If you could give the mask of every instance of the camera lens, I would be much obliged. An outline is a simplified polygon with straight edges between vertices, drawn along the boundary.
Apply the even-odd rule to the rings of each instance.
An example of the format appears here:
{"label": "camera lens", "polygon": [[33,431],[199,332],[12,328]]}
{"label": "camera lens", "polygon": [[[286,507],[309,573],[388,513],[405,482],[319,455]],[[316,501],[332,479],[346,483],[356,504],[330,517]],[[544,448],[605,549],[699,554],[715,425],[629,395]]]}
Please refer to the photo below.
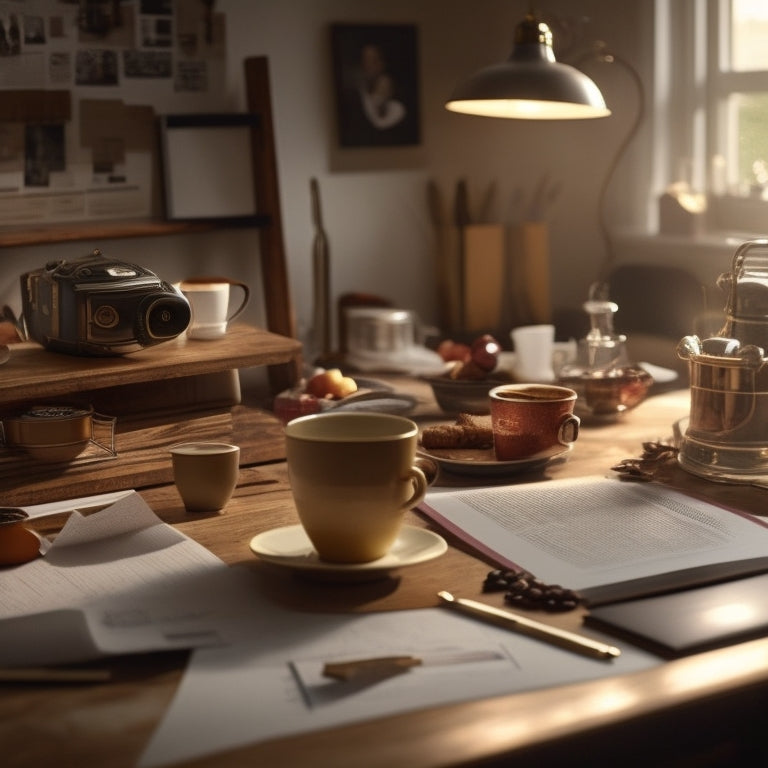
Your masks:
{"label": "camera lens", "polygon": [[143,312],[139,313],[145,318],[145,326],[148,338],[144,343],[149,343],[162,339],[168,339],[178,336],[187,328],[191,318],[191,311],[188,303],[184,298],[170,294],[162,294],[162,297],[149,297],[144,303]]}

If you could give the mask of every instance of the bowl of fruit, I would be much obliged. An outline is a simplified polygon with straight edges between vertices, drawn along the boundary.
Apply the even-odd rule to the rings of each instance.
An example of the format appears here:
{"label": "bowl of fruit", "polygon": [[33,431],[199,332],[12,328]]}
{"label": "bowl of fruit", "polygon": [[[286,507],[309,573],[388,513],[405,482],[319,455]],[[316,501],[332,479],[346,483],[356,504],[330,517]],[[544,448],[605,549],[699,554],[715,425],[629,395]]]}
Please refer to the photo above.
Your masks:
{"label": "bowl of fruit", "polygon": [[515,380],[511,373],[497,368],[501,346],[491,334],[483,334],[468,344],[447,339],[439,344],[437,351],[446,363],[446,370],[442,375],[424,377],[431,387],[439,407],[446,413],[486,414],[490,412],[489,392],[494,386]]}
{"label": "bowl of fruit", "polygon": [[397,392],[387,383],[372,379],[346,376],[339,368],[317,368],[297,386],[281,393],[275,399],[273,405],[274,414],[285,424],[296,417],[318,413],[333,409],[338,409],[405,414],[411,410],[418,404],[416,398],[408,394]]}

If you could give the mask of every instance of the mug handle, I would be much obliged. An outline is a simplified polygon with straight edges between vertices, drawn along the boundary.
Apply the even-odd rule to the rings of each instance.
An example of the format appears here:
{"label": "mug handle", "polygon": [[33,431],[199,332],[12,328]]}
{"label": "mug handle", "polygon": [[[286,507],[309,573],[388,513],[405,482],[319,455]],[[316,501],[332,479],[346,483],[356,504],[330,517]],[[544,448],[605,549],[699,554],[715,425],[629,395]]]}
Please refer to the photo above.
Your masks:
{"label": "mug handle", "polygon": [[577,440],[579,433],[580,421],[579,417],[572,414],[566,414],[561,420],[558,428],[557,437],[559,443],[566,446],[570,446]]}
{"label": "mug handle", "polygon": [[241,288],[243,292],[243,297],[240,304],[234,312],[228,317],[227,322],[229,323],[239,316],[245,309],[250,299],[250,289],[246,283],[239,281],[230,279],[226,281],[232,286]]}
{"label": "mug handle", "polygon": [[406,510],[411,509],[420,503],[423,499],[426,493],[429,484],[423,471],[416,466],[412,466],[409,471],[408,475],[406,479],[412,484],[413,492],[409,499],[401,505],[401,509]]}
{"label": "mug handle", "polygon": [[422,454],[417,454],[414,463],[415,467],[421,470],[425,476],[428,485],[432,485],[437,478],[439,471],[439,465],[435,460]]}
{"label": "mug handle", "polygon": [[216,276],[202,276],[200,277],[186,278],[181,282],[190,283],[226,283],[232,286],[241,288],[243,292],[243,297],[240,304],[232,314],[227,317],[227,324],[236,318],[245,310],[250,298],[250,289],[247,284],[241,281],[226,277]]}

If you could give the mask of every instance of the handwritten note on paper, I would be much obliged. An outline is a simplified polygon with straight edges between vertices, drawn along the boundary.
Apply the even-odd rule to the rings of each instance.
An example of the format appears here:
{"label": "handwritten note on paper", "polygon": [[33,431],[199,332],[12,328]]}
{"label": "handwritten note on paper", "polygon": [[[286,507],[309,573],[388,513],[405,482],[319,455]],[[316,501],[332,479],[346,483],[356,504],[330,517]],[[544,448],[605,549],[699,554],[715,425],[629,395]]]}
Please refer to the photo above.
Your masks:
{"label": "handwritten note on paper", "polygon": [[137,492],[119,499],[109,507],[86,517],[74,512],[43,558],[0,573],[0,617],[1,621],[0,666],[37,665],[80,661],[101,655],[221,644],[227,638],[228,616],[237,614],[240,601],[247,599],[237,575],[209,551],[160,520]]}
{"label": "handwritten note on paper", "polygon": [[506,567],[524,567],[546,582],[559,583],[580,591],[674,573],[726,563],[754,563],[768,554],[768,527],[756,518],[736,513],[655,484],[632,484],[609,478],[593,477],[429,494],[420,508],[429,516]]}

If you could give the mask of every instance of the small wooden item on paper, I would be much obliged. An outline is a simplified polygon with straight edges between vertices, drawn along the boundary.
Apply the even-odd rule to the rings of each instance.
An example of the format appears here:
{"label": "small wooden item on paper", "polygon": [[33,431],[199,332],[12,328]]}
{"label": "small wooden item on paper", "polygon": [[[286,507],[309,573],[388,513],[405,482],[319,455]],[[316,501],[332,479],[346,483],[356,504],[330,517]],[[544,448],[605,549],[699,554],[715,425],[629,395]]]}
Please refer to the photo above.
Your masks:
{"label": "small wooden item on paper", "polygon": [[338,680],[345,681],[364,677],[383,678],[407,672],[411,667],[422,665],[421,659],[411,656],[388,656],[331,663],[325,663],[323,670],[323,676]]}

